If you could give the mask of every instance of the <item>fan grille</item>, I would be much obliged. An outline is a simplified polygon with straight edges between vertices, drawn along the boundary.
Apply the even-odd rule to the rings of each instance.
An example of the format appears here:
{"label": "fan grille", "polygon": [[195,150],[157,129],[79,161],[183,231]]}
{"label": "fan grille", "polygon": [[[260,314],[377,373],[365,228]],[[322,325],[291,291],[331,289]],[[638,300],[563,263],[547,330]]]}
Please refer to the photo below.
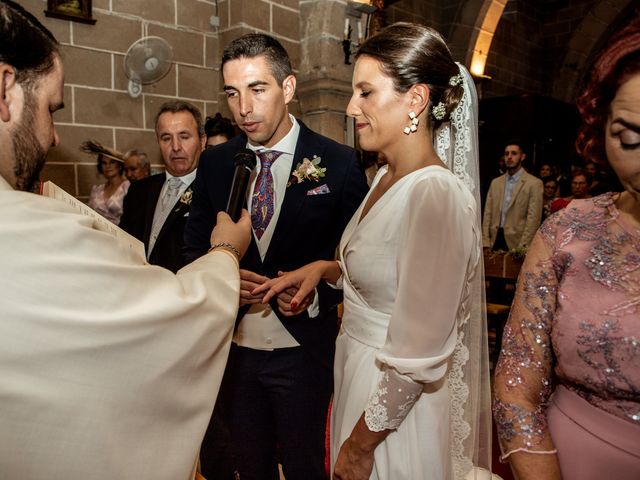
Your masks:
{"label": "fan grille", "polygon": [[134,82],[144,85],[155,83],[164,77],[170,71],[172,64],[172,48],[165,40],[159,37],[150,36],[142,38],[133,43],[125,55],[124,64],[125,73],[128,79]]}

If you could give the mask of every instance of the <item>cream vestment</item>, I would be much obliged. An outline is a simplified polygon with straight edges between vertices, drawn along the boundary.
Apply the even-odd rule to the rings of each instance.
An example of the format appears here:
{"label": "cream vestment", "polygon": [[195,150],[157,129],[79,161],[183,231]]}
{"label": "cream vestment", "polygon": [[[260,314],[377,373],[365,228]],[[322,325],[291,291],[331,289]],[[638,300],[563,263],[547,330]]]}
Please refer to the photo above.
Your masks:
{"label": "cream vestment", "polygon": [[200,444],[212,411],[224,370],[238,306],[239,284],[238,264],[229,253],[214,251],[174,274],[159,267],[136,261],[107,234],[92,228],[92,219],[75,212],[60,201],[13,190],[0,176],[0,298],[0,478],[28,480],[118,479],[155,480],[186,480],[193,477]]}

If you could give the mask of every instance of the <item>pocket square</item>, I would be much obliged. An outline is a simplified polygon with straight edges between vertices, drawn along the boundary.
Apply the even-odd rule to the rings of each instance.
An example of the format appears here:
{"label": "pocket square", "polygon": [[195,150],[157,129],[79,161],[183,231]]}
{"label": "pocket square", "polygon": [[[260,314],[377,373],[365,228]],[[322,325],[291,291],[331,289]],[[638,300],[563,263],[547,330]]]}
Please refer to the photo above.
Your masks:
{"label": "pocket square", "polygon": [[306,192],[306,195],[319,195],[326,194],[330,193],[330,190],[326,183],[322,185],[317,187]]}

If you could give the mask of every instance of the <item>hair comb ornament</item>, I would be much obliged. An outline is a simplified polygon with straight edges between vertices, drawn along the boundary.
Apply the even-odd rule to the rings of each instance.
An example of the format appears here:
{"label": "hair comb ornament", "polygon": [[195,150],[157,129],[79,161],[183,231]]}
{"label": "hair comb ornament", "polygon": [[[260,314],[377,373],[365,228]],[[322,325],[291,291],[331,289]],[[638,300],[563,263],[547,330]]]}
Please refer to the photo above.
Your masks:
{"label": "hair comb ornament", "polygon": [[446,109],[445,105],[441,102],[440,101],[437,105],[432,108],[432,113],[433,117],[437,120],[442,120],[444,117],[446,113]]}
{"label": "hair comb ornament", "polygon": [[462,84],[463,80],[463,78],[461,74],[459,74],[452,76],[449,80],[449,85],[453,87],[458,85]]}

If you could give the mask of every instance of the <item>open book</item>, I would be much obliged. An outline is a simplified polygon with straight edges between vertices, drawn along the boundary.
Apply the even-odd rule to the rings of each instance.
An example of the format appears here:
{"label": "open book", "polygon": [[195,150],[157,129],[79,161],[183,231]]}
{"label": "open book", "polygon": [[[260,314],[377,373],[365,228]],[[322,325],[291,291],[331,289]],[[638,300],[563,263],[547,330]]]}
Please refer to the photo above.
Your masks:
{"label": "open book", "polygon": [[74,197],[49,180],[41,184],[40,193],[44,196],[50,197],[62,201],[82,214],[92,218],[94,222],[93,227],[98,230],[108,233],[114,237],[118,244],[128,250],[132,256],[146,264],[145,248],[143,242],[132,236]]}

